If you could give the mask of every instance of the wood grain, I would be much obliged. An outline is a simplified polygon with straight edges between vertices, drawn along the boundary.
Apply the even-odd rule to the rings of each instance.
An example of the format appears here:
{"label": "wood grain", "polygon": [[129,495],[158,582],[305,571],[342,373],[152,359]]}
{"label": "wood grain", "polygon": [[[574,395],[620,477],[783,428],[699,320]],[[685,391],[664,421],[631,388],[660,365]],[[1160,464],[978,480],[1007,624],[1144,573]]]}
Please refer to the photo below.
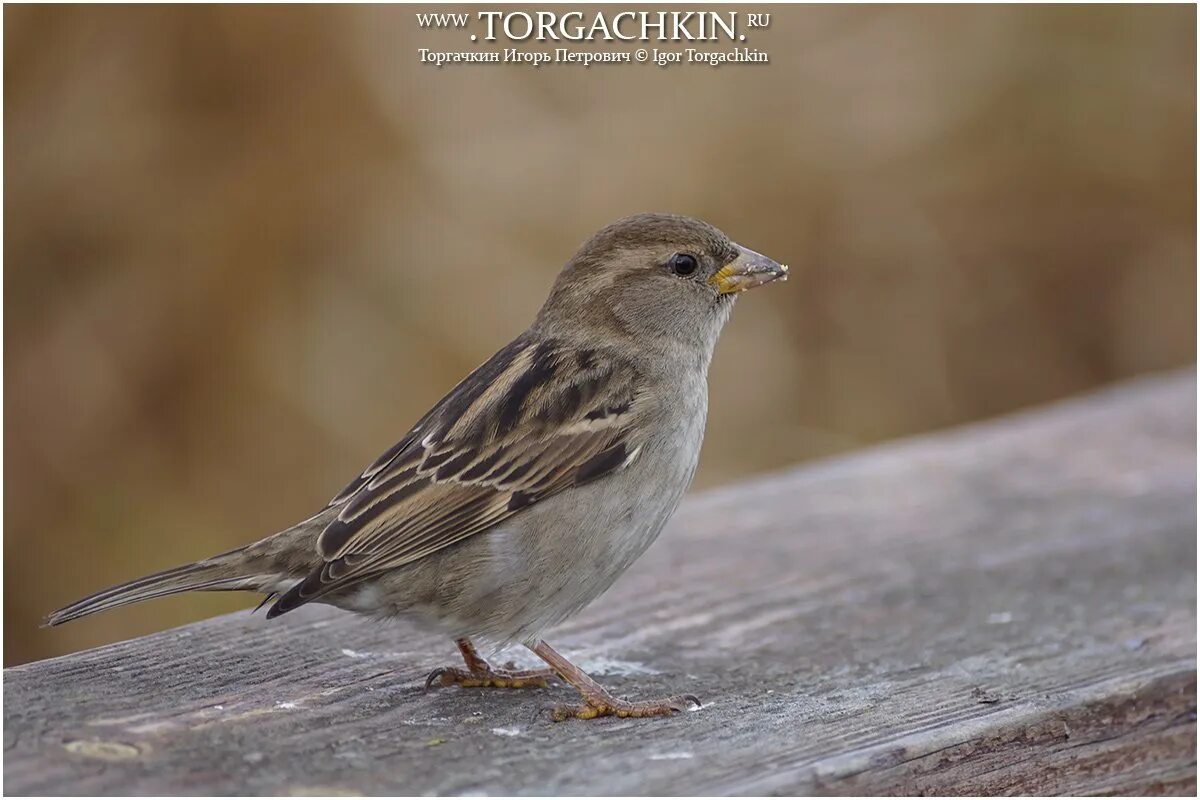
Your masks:
{"label": "wood grain", "polygon": [[546,703],[571,699],[568,688],[520,691],[421,688],[424,674],[455,656],[454,644],[401,623],[382,625],[323,608],[308,608],[271,622],[244,612],[140,639],[4,671],[5,792],[12,794],[659,793],[1191,794],[1196,789],[1196,416],[1196,377],[1191,372],[1147,379],[1034,412],[882,447],[690,498],[657,545],[603,598],[550,639],[617,691],[636,698],[691,691],[706,701],[702,709],[671,719],[551,723],[534,715]]}

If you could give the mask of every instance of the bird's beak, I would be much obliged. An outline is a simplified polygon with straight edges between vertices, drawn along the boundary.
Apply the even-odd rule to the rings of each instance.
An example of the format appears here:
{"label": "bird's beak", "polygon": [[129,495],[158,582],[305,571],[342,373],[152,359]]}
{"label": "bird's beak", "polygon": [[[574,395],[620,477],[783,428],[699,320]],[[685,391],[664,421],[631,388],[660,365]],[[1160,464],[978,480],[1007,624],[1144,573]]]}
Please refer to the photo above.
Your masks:
{"label": "bird's beak", "polygon": [[739,254],[737,258],[726,265],[707,281],[722,295],[741,292],[768,283],[777,279],[786,280],[788,275],[788,266],[780,264],[758,253],[738,245]]}

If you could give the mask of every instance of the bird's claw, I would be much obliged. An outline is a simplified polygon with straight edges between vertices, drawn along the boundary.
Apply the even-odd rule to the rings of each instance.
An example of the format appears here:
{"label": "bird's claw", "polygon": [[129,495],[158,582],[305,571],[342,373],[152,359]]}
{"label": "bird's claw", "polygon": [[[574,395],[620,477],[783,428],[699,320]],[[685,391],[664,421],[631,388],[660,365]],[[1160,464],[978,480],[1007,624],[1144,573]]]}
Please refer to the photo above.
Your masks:
{"label": "bird's claw", "polygon": [[583,719],[591,719],[603,716],[634,717],[668,716],[689,710],[689,705],[699,709],[702,704],[696,696],[689,694],[683,694],[656,701],[627,701],[609,697],[586,698],[583,704],[575,706],[569,705],[554,705],[541,707],[535,715],[535,720],[544,712],[548,713],[552,721],[559,722],[572,718]]}
{"label": "bird's claw", "polygon": [[454,667],[439,667],[431,672],[426,678],[425,685],[426,690],[434,688],[436,683],[446,687],[456,685],[466,688],[504,688],[508,689],[545,688],[549,685],[549,679],[555,676],[551,670],[533,670],[517,671],[489,668],[476,671],[471,671]]}
{"label": "bird's claw", "polygon": [[444,674],[449,670],[445,667],[439,667],[430,672],[426,678],[424,686],[426,690],[433,688],[435,682]]}

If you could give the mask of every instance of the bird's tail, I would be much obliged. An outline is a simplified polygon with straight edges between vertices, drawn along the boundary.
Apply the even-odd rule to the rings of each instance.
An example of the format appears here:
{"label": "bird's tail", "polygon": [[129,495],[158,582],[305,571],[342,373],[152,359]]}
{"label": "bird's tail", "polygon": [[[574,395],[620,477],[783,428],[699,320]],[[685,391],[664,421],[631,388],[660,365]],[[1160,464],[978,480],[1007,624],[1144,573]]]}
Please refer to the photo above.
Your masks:
{"label": "bird's tail", "polygon": [[277,580],[276,576],[260,574],[257,568],[264,566],[249,553],[251,545],[196,562],[156,573],[94,593],[48,615],[44,625],[54,626],[98,612],[142,601],[190,591],[248,590],[253,591],[272,591]]}

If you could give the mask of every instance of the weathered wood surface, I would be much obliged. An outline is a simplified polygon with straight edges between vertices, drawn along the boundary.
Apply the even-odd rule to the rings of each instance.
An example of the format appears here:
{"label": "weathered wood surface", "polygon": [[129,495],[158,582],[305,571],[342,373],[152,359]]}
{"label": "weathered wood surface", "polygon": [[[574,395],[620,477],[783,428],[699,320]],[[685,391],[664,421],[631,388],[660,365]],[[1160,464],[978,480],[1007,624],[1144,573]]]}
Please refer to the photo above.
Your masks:
{"label": "weathered wood surface", "polygon": [[424,674],[455,656],[451,643],[400,624],[386,626],[316,607],[271,622],[243,613],[5,672],[5,791],[10,794],[413,793],[1193,793],[1196,785],[1195,496],[1195,377],[1191,372],[1147,380],[1027,414],[891,445],[691,498],[656,546],[609,593],[551,639],[630,697],[694,691],[706,707],[672,719],[554,723],[533,717],[540,705],[571,698],[571,691],[423,690]]}

